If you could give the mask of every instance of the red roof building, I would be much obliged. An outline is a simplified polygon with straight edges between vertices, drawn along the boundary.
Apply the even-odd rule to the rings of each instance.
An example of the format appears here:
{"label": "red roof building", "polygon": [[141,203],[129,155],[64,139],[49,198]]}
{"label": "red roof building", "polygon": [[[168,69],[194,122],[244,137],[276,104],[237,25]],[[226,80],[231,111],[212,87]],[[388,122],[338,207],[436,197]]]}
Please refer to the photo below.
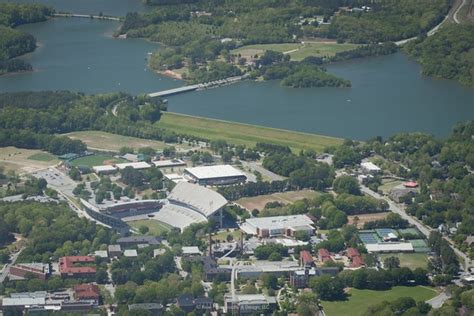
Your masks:
{"label": "red roof building", "polygon": [[306,267],[310,267],[314,265],[314,261],[312,256],[309,251],[305,250],[301,250],[303,251],[300,251],[300,262],[301,266]]}
{"label": "red roof building", "polygon": [[94,284],[82,284],[74,286],[74,298],[77,300],[93,300],[96,304],[99,302],[100,296],[100,290],[98,286]]}
{"label": "red roof building", "polygon": [[96,272],[96,268],[95,267],[79,265],[77,264],[83,264],[92,263],[96,262],[94,258],[89,256],[69,256],[65,257],[61,257],[59,260],[59,267],[60,273],[62,277],[85,277],[94,276]]}
{"label": "red roof building", "polygon": [[353,268],[358,268],[364,265],[365,265],[365,263],[358,250],[354,248],[348,248],[347,251],[347,257],[350,259],[351,263],[350,267]]}
{"label": "red roof building", "polygon": [[403,182],[403,186],[407,187],[408,188],[414,188],[418,187],[418,183],[414,181],[409,181],[404,183]]}
{"label": "red roof building", "polygon": [[320,261],[324,263],[330,261],[332,261],[330,254],[328,250],[324,248],[322,248],[318,250],[318,257]]}

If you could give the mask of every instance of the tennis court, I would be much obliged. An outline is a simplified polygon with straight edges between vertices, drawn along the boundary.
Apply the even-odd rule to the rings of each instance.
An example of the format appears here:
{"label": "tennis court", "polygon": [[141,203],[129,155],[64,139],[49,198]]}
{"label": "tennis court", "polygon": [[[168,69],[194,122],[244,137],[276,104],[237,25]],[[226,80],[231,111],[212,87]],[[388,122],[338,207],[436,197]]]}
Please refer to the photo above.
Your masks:
{"label": "tennis court", "polygon": [[409,241],[412,245],[414,249],[415,252],[427,252],[431,251],[431,250],[426,241],[422,239],[415,239]]}
{"label": "tennis court", "polygon": [[375,232],[382,238],[388,237],[390,235],[388,234],[393,234],[398,237],[398,234],[396,230],[389,228],[377,228],[379,229],[375,229]]}
{"label": "tennis court", "polygon": [[358,235],[359,235],[359,239],[365,244],[376,244],[380,242],[381,240],[377,234],[376,235],[375,231],[360,231]]}

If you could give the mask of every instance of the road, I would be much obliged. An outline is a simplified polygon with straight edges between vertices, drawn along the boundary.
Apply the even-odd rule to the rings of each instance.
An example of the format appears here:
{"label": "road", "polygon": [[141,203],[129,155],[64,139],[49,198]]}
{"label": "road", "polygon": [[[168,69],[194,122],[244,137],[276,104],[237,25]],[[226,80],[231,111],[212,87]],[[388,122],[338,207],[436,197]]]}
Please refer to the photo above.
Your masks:
{"label": "road", "polygon": [[280,181],[285,179],[285,178],[268,170],[263,167],[259,163],[250,161],[251,162],[244,161],[240,161],[242,162],[242,166],[249,168],[254,171],[258,171],[263,177],[267,177],[268,178],[272,181]]}
{"label": "road", "polygon": [[[416,226],[420,232],[428,238],[433,229],[427,227],[423,224],[413,217],[407,214],[403,206],[399,205],[395,203],[387,197],[381,195],[371,190],[365,186],[361,184],[361,190],[363,193],[378,199],[383,199],[388,202],[391,211],[400,215],[404,219],[405,219],[412,225]],[[464,253],[456,248],[454,243],[449,237],[443,236],[444,239],[448,242],[455,253],[464,260],[464,264],[461,265],[464,271],[468,271],[468,268],[472,266],[472,263],[469,257]]]}
{"label": "road", "polygon": [[449,296],[446,292],[442,292],[437,296],[431,299],[426,301],[426,303],[430,304],[434,309],[440,308],[444,303],[446,301],[450,298],[450,294]]}
{"label": "road", "polygon": [[455,23],[460,24],[461,24],[461,22],[458,18],[458,14],[461,9],[466,5],[469,0],[462,0],[461,4],[457,7],[453,15],[453,19]]}
{"label": "road", "polygon": [[23,246],[19,251],[15,253],[10,256],[10,263],[7,264],[4,269],[1,275],[0,276],[0,283],[3,283],[6,277],[8,276],[11,266],[13,266],[24,248]]}

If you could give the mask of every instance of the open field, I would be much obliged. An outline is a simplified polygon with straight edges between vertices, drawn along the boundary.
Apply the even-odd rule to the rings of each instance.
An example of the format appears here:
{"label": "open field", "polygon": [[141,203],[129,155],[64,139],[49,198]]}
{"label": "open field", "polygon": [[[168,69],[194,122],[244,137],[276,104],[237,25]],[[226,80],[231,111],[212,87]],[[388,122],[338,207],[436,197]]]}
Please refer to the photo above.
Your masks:
{"label": "open field", "polygon": [[382,185],[377,189],[381,190],[384,194],[387,194],[395,187],[403,183],[403,182],[399,180],[395,180],[387,179],[382,181]]}
{"label": "open field", "polygon": [[49,153],[45,152],[41,152],[32,155],[28,157],[28,159],[33,160],[48,162],[50,161],[57,160],[57,158],[53,155]]}
{"label": "open field", "polygon": [[427,268],[427,255],[424,253],[394,253],[392,254],[381,254],[380,257],[381,261],[382,261],[388,257],[395,257],[399,258],[401,267],[407,267],[411,269],[414,269],[419,267],[422,268]]}
{"label": "open field", "polygon": [[58,161],[54,156],[40,150],[25,149],[21,149],[14,147],[2,147],[0,150],[0,166],[4,167],[6,171],[12,170],[18,173],[28,173],[36,171],[56,164]]}
{"label": "open field", "polygon": [[425,301],[437,295],[437,292],[433,289],[426,287],[420,286],[412,287],[398,286],[391,289],[392,290],[381,291],[350,289],[350,297],[345,301],[336,301],[332,302],[324,301],[322,303],[326,315],[335,316],[344,316],[348,315],[355,316],[360,316],[364,315],[368,307],[385,301],[392,301],[401,297],[411,297],[417,301]]}
{"label": "open field", "polygon": [[239,240],[241,236],[241,231],[238,229],[230,231],[222,231],[214,235],[211,236],[212,240],[222,242],[227,242],[227,236],[230,235],[232,236],[234,241]]}
{"label": "open field", "polygon": [[82,166],[91,167],[106,164],[118,163],[122,162],[126,162],[126,160],[122,159],[118,159],[110,155],[94,155],[90,156],[87,156],[78,158],[71,161],[72,166]]}
{"label": "open field", "polygon": [[310,56],[325,57],[330,57],[339,52],[351,50],[357,48],[358,45],[352,44],[339,44],[335,42],[305,42],[304,44],[300,43],[265,44],[249,45],[241,47],[232,51],[233,54],[239,54],[243,57],[249,59],[257,55],[262,55],[266,50],[270,50],[284,53],[290,55],[291,60],[298,61]]}
{"label": "open field", "polygon": [[120,148],[125,146],[134,148],[136,150],[143,147],[151,147],[155,149],[162,149],[167,146],[164,142],[137,138],[119,135],[100,131],[82,131],[78,132],[74,132],[65,134],[63,135],[68,136],[73,139],[78,139],[84,142],[90,149],[97,150],[102,150],[106,151],[119,152]]}
{"label": "open field", "polygon": [[358,219],[357,224],[357,228],[363,228],[364,224],[367,222],[378,220],[385,219],[390,212],[385,212],[381,213],[377,213],[365,214],[354,215],[348,216],[348,224],[354,225],[354,219],[357,215]]}
{"label": "open field", "polygon": [[157,236],[161,235],[166,232],[169,232],[172,228],[171,226],[167,224],[157,220],[151,219],[147,219],[149,220],[140,220],[128,222],[126,223],[135,228],[138,230],[141,226],[145,226],[149,228],[149,234]]}
{"label": "open field", "polygon": [[254,197],[250,197],[242,198],[235,202],[248,210],[259,209],[257,210],[262,210],[268,202],[279,202],[285,204],[292,203],[296,201],[301,200],[306,198],[309,199],[317,197],[320,193],[316,191],[310,190],[304,190],[300,191],[291,191],[287,192],[264,195]]}
{"label": "open field", "polygon": [[253,146],[258,142],[266,142],[291,147],[296,153],[303,149],[313,149],[320,152],[327,146],[337,145],[342,144],[343,139],[312,134],[258,126],[219,120],[205,118],[173,113],[164,113],[157,126],[178,133],[195,135],[212,140],[222,139],[232,144],[241,145]]}

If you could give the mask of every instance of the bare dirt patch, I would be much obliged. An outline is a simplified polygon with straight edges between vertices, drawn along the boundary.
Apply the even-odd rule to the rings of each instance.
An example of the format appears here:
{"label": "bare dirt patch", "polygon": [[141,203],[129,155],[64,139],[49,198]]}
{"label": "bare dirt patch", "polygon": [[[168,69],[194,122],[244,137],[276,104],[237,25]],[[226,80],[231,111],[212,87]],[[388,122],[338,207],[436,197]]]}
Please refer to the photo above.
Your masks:
{"label": "bare dirt patch", "polygon": [[354,218],[357,216],[358,218],[357,224],[357,228],[363,228],[364,224],[364,223],[372,221],[380,220],[385,219],[390,212],[384,212],[382,213],[364,214],[349,216],[348,217],[348,224],[352,225],[356,223],[355,222]]}

